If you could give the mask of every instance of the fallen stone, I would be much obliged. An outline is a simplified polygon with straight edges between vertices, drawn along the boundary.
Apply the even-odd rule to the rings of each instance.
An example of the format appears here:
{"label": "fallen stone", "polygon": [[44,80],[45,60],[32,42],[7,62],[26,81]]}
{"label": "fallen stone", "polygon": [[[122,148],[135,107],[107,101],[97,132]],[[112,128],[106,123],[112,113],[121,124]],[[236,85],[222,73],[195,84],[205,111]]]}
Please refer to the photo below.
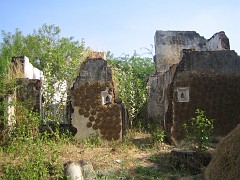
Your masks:
{"label": "fallen stone", "polygon": [[93,180],[95,176],[95,173],[92,165],[89,161],[83,160],[79,160],[81,161],[70,161],[65,164],[64,163],[65,176],[66,178],[70,178],[72,180]]}
{"label": "fallen stone", "polygon": [[197,174],[201,172],[201,166],[202,168],[201,160],[199,154],[195,151],[191,150],[175,149],[171,151],[171,155],[173,155],[173,161],[177,168],[179,166],[181,168],[183,167],[187,169],[192,173],[190,174]]}

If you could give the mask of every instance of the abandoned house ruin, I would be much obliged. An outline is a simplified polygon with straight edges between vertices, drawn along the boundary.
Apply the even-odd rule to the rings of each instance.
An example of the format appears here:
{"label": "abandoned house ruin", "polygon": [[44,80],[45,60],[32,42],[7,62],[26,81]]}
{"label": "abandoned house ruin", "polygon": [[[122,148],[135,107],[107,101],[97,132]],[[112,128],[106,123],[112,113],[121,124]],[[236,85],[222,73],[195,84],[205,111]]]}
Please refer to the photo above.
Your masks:
{"label": "abandoned house ruin", "polygon": [[17,78],[16,85],[13,91],[7,93],[2,100],[4,103],[5,108],[5,112],[1,113],[2,117],[6,117],[7,121],[6,125],[11,129],[16,122],[16,117],[23,113],[16,108],[16,102],[21,102],[19,103],[24,104],[24,108],[26,108],[35,112],[38,112],[40,117],[44,118],[44,121],[49,121],[48,114],[54,114],[59,105],[60,100],[65,106],[61,115],[60,123],[68,123],[67,119],[65,118],[66,108],[66,100],[67,94],[66,87],[66,82],[57,82],[53,83],[55,91],[53,94],[52,100],[51,109],[46,111],[47,110],[43,108],[44,104],[44,100],[47,92],[45,92],[46,86],[46,82],[45,84],[43,72],[38,69],[31,64],[28,57],[24,56],[14,57],[13,56],[10,66],[9,76]]}
{"label": "abandoned house ruin", "polygon": [[[53,77],[55,93],[51,97],[52,97],[50,110],[46,110],[43,99],[48,95],[45,91],[46,83],[42,72],[33,66],[25,56],[12,58],[13,72],[13,76],[17,78],[17,87],[14,91],[7,94],[5,98],[6,106],[7,123],[9,127],[13,127],[16,121],[16,116],[19,114],[15,104],[10,102],[18,101],[24,103],[27,109],[38,112],[44,121],[51,124],[51,116],[64,127],[69,127],[73,130],[76,130],[76,138],[80,140],[93,134],[100,134],[105,140],[122,140],[126,130],[127,124],[127,113],[122,103],[116,103],[116,88],[112,76],[112,71],[105,59],[105,53],[92,52],[82,64],[80,68],[80,73],[73,84],[67,94],[67,86],[66,82],[55,82]],[[54,116],[56,110],[60,105],[63,106],[63,112],[60,112],[60,117]]]}
{"label": "abandoned house ruin", "polygon": [[169,141],[177,145],[181,143],[184,137],[184,133],[182,125],[188,120],[196,116],[195,109],[203,109],[208,118],[214,119],[214,137],[218,139],[224,136],[237,126],[240,121],[240,58],[235,51],[230,50],[229,40],[223,31],[213,35],[210,39],[206,39],[193,31],[156,31],[155,38],[155,56],[156,74],[150,77],[149,81],[151,85],[149,91],[148,114],[149,118],[156,122],[159,122],[166,132],[167,137]]}
{"label": "abandoned house ruin", "polygon": [[2,100],[5,104],[5,112],[2,113],[3,116],[6,117],[7,121],[6,125],[11,129],[16,122],[16,115],[23,113],[17,109],[16,106],[15,101],[20,101],[20,102],[25,104],[25,107],[36,112],[40,112],[41,108],[41,103],[42,105],[41,98],[42,94],[41,93],[42,84],[43,72],[38,69],[34,67],[33,66],[29,61],[29,60],[26,56],[23,56],[19,57],[13,57],[10,66],[10,76],[15,77],[17,77],[16,85],[17,88],[10,92],[8,92]]}
{"label": "abandoned house ruin", "polygon": [[115,85],[112,78],[112,71],[110,67],[108,67],[106,59],[104,60],[103,54],[95,54],[87,58],[85,62],[81,66],[79,75],[71,88],[71,92],[72,116],[71,120],[72,124],[77,130],[76,138],[80,140],[92,134],[100,134],[104,139],[109,140],[122,140],[123,135],[125,131],[127,123],[126,122],[126,115],[125,110],[122,104],[115,103],[116,93]]}

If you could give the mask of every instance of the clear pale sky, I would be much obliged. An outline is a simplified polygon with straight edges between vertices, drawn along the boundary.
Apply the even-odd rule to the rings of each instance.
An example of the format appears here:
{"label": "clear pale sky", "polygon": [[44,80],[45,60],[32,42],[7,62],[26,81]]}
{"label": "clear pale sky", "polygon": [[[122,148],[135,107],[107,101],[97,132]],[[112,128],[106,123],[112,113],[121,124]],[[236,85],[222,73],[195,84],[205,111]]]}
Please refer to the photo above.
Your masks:
{"label": "clear pale sky", "polygon": [[17,27],[25,34],[32,33],[33,29],[37,29],[45,23],[49,24],[54,24],[60,27],[62,31],[61,35],[67,37],[74,36],[75,40],[80,40],[84,38],[87,46],[99,51],[106,51],[110,50],[116,56],[121,56],[123,53],[132,55],[135,49],[140,54],[146,51],[140,49],[144,47],[151,49],[151,45],[154,45],[154,35],[156,30],[192,30],[196,31],[202,36],[208,39],[215,33],[220,31],[224,31],[230,40],[231,49],[236,51],[240,56],[240,0],[0,0],[0,30],[14,33]]}

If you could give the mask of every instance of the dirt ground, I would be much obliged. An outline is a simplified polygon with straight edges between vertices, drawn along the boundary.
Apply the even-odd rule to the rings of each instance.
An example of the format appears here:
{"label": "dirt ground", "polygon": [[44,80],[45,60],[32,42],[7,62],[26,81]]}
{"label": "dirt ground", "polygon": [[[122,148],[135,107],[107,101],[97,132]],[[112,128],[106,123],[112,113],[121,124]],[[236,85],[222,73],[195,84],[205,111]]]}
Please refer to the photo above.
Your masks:
{"label": "dirt ground", "polygon": [[[129,133],[128,132],[124,142],[119,142],[115,141],[111,142],[98,139],[92,139],[93,141],[78,142],[71,140],[51,146],[45,145],[40,148],[44,151],[40,153],[46,156],[46,160],[50,159],[54,156],[53,152],[58,152],[57,158],[58,157],[57,161],[61,166],[70,161],[77,161],[84,160],[91,163],[96,173],[97,179],[163,179],[175,177],[185,177],[193,174],[177,159],[174,159],[170,153],[176,147],[160,142],[154,141],[150,134],[145,132],[138,132],[134,131]],[[0,154],[2,158],[0,162],[0,179],[4,171],[3,165],[13,166],[21,164],[22,160],[21,158],[27,158],[29,154],[28,150],[22,151],[20,148],[11,153],[7,153]],[[19,152],[22,156],[16,156]]]}
{"label": "dirt ground", "polygon": [[88,145],[76,144],[69,144],[62,147],[61,152],[61,160],[63,164],[69,161],[87,160],[92,163],[94,170],[99,174],[105,174],[103,175],[112,174],[116,174],[123,173],[129,177],[134,177],[139,175],[136,172],[137,167],[141,167],[153,169],[159,168],[156,162],[151,161],[154,157],[164,155],[169,153],[175,147],[162,143],[153,143],[150,134],[139,132],[135,132],[131,135],[133,140],[123,143],[119,142],[111,142],[113,143],[106,142],[102,142],[99,147],[88,147]]}

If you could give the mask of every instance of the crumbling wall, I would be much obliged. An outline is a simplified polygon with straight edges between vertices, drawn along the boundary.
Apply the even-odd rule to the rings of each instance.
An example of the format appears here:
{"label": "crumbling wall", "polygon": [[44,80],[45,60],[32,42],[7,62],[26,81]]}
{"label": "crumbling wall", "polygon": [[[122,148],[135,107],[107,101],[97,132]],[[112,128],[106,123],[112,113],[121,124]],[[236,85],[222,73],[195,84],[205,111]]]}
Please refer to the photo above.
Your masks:
{"label": "crumbling wall", "polygon": [[[189,77],[192,71],[197,72],[202,69],[209,73],[212,72],[221,74],[224,71],[236,70],[240,66],[231,65],[227,62],[218,60],[219,58],[230,59],[234,59],[237,54],[231,53],[225,53],[220,51],[230,49],[229,40],[223,31],[214,34],[210,39],[206,39],[194,31],[156,31],[155,38],[155,58],[156,74],[149,79],[150,83],[148,109],[148,117],[154,121],[159,122],[167,131],[168,136],[170,140],[173,123],[178,123],[172,119],[175,110],[177,115],[179,110],[174,109],[172,101],[174,94],[174,84],[173,80],[176,74],[180,79],[182,78],[188,82]],[[193,53],[197,60],[192,61],[192,58],[182,60],[185,55]],[[219,55],[213,55],[209,60],[209,55],[211,51],[215,51],[219,52]],[[192,70],[188,72],[184,72],[191,65]],[[179,71],[180,67],[183,72],[181,78],[179,72]],[[183,89],[179,89],[180,92],[185,91],[184,87]],[[175,73],[176,67],[178,67],[178,72]],[[182,132],[180,127],[179,134],[183,133]],[[204,63],[202,63],[203,59],[205,59]],[[175,128],[173,132],[177,132]],[[202,60],[198,61],[199,57]],[[194,110],[192,114],[194,116]]]}
{"label": "crumbling wall", "polygon": [[229,40],[225,34],[226,33],[222,31],[220,32],[215,34],[209,39],[208,39],[206,44],[207,46],[207,50],[213,51],[216,50],[228,50],[230,49],[230,45]]}
{"label": "crumbling wall", "polygon": [[12,57],[12,63],[16,65],[17,66],[21,65],[22,76],[17,78],[21,78],[36,79],[40,79],[39,80],[43,78],[43,72],[38,69],[34,67],[33,66],[30,62],[28,57],[24,56],[19,56],[21,57]]}
{"label": "crumbling wall", "polygon": [[2,99],[4,103],[3,102],[4,107],[5,105],[4,112],[1,113],[2,117],[7,119],[7,120],[6,124],[3,123],[5,122],[3,119],[2,124],[1,126],[3,127],[1,128],[3,131],[4,127],[5,126],[6,126],[10,129],[8,130],[12,130],[14,125],[16,122],[15,111],[15,107],[13,103],[15,101],[16,97],[16,93],[14,91],[14,93],[6,95],[3,99]]}
{"label": "crumbling wall", "polygon": [[159,123],[163,128],[172,127],[168,124],[166,124],[166,117],[169,111],[171,111],[171,100],[172,96],[170,92],[172,89],[172,81],[175,74],[176,69],[176,65],[172,65],[169,69],[169,70],[162,74],[161,73],[154,75],[149,78],[149,85],[150,87],[148,93],[149,96],[148,101],[148,118],[154,122]]}
{"label": "crumbling wall", "polygon": [[12,95],[8,95],[6,96],[14,96],[17,101],[25,103],[26,108],[30,109],[28,110],[33,110],[37,112],[40,112],[41,104],[41,99],[42,97],[41,92],[43,81],[43,72],[36,68],[29,62],[29,58],[25,56],[22,56],[18,57],[12,57],[12,61],[10,70],[10,74],[13,78],[17,78],[15,91]]}
{"label": "crumbling wall", "polygon": [[6,124],[4,125],[8,126],[8,128],[12,129],[12,128],[16,122],[17,119],[16,114],[18,109],[16,107],[16,101],[23,103],[25,108],[29,109],[27,110],[32,110],[36,112],[40,112],[41,106],[41,102],[42,98],[41,93],[43,73],[38,69],[32,66],[32,65],[29,61],[29,59],[25,56],[21,56],[19,57],[14,57],[12,58],[12,62],[10,65],[8,74],[9,78],[15,79],[16,77],[16,85],[15,89],[11,89],[2,99],[5,111],[6,112],[2,113],[6,119]]}
{"label": "crumbling wall", "polygon": [[149,77],[148,83],[149,83],[148,98],[148,119],[152,121],[154,121],[161,124],[163,127],[163,121],[160,121],[164,119],[164,114],[161,110],[160,112],[159,109],[163,109],[164,107],[163,89],[162,84],[163,86],[163,78],[160,76],[162,75],[156,75]]}
{"label": "crumbling wall", "polygon": [[77,130],[76,138],[80,140],[92,134],[100,134],[104,139],[109,140],[117,140],[122,139],[122,134],[123,130],[122,125],[122,119],[123,115],[122,110],[122,106],[114,102],[115,96],[115,87],[112,78],[112,73],[111,69],[107,65],[107,61],[100,58],[101,59],[87,59],[82,65],[80,69],[80,74],[77,78],[71,90],[71,100],[73,109],[72,118],[72,124]]}
{"label": "crumbling wall", "polygon": [[[237,126],[236,125],[240,122],[240,89],[240,57],[233,51],[212,51],[200,52],[195,51],[184,53],[183,57],[178,66],[177,67],[173,83],[173,98],[172,103],[173,107],[172,116],[171,138],[175,144],[179,144],[184,137],[184,134],[182,126],[185,122],[191,118],[196,116],[195,111],[197,109],[201,109],[205,111],[208,118],[214,119],[214,137],[219,138],[224,136]],[[179,93],[179,89],[188,91],[189,95],[186,97],[186,101],[182,101]]]}
{"label": "crumbling wall", "polygon": [[155,37],[154,38],[155,42],[156,68],[157,71],[160,72],[167,70],[170,66],[179,62],[180,60],[180,52],[184,49],[194,49],[198,51],[206,50],[206,47],[205,42],[206,42],[205,38],[201,36],[197,33],[194,31],[156,31]]}
{"label": "crumbling wall", "polygon": [[220,32],[215,34],[208,40],[201,36],[197,33],[194,31],[156,31],[154,39],[155,43],[155,56],[156,54],[155,63],[157,72],[162,72],[168,70],[168,68],[174,64],[178,63],[181,59],[181,51],[184,49],[190,49],[198,51],[205,51],[212,50],[210,51],[219,50],[230,49],[229,41],[227,37],[223,31]]}
{"label": "crumbling wall", "polygon": [[16,99],[18,101],[24,103],[24,106],[30,110],[32,110],[36,112],[40,112],[41,105],[42,99],[41,92],[42,84],[41,80],[35,79],[22,78],[17,80]]}

